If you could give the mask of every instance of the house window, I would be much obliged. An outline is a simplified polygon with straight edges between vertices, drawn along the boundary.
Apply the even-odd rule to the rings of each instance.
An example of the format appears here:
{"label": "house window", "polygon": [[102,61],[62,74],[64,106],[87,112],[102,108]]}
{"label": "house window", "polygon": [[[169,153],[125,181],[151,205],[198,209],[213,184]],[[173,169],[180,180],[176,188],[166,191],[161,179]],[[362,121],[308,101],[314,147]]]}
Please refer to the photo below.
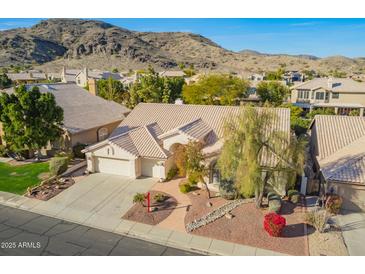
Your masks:
{"label": "house window", "polygon": [[301,99],[309,99],[309,91],[307,90],[298,90],[298,98]]}
{"label": "house window", "polygon": [[333,94],[332,92],[332,99],[339,99],[339,93],[338,92],[334,92]]}
{"label": "house window", "polygon": [[100,128],[98,131],[98,141],[102,141],[106,139],[107,139],[108,135],[108,129],[104,127],[105,128]]}
{"label": "house window", "polygon": [[316,100],[324,100],[324,92],[317,92],[316,95]]}

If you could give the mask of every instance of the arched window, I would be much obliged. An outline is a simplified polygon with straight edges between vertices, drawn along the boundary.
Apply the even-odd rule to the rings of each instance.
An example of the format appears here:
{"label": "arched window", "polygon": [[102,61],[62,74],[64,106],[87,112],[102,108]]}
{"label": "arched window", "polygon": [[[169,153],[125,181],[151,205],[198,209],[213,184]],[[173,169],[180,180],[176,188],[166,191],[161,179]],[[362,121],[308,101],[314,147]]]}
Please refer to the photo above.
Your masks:
{"label": "arched window", "polygon": [[98,141],[102,141],[106,139],[107,139],[108,135],[108,129],[106,128],[100,128],[98,131]]}

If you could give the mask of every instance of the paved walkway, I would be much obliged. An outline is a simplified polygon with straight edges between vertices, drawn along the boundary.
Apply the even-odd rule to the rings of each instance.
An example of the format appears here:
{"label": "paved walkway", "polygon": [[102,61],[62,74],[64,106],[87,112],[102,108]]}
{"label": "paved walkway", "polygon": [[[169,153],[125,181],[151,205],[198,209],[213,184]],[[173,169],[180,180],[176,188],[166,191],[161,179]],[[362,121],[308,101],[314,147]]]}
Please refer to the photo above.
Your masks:
{"label": "paved walkway", "polygon": [[0,157],[0,162],[2,163],[6,163],[11,161],[13,159],[5,157]]}
{"label": "paved walkway", "polygon": [[157,225],[157,226],[165,228],[171,229],[185,233],[185,228],[184,219],[186,214],[187,208],[191,205],[190,200],[187,195],[180,192],[178,186],[181,180],[182,179],[178,179],[163,183],[159,183],[155,184],[151,190],[164,192],[174,197],[177,201],[177,207],[173,211],[167,218]]}
{"label": "paved walkway", "polygon": [[[152,187],[155,183],[151,178],[135,180],[120,176],[100,174],[94,174],[87,177],[48,201],[45,202],[5,192],[0,192],[0,204],[29,211],[34,213],[56,218],[75,223],[130,237],[136,238],[162,245],[180,249],[212,255],[285,255],[280,253],[262,249],[218,240],[191,234],[165,227],[148,225],[121,219],[124,214],[132,205],[132,197],[137,192],[145,192]],[[180,219],[179,228],[184,220]],[[178,218],[176,214],[174,218]]]}
{"label": "paved walkway", "polygon": [[343,214],[335,217],[336,222],[341,226],[342,232],[343,237],[349,253],[349,255],[354,256],[365,256],[365,213],[343,212]]}
{"label": "paved walkway", "polygon": [[17,209],[6,207],[0,205],[0,255],[63,255],[70,256],[74,255],[129,256],[187,256],[198,255],[198,254],[156,244],[112,233],[41,215]]}

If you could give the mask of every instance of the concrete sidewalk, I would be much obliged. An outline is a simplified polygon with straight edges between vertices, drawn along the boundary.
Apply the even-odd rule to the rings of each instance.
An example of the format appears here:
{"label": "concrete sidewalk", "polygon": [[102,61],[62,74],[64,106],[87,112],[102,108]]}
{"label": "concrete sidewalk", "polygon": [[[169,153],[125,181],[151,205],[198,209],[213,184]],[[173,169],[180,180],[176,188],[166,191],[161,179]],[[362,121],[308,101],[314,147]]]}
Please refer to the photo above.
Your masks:
{"label": "concrete sidewalk", "polygon": [[365,213],[352,212],[348,211],[343,211],[341,215],[338,215],[334,218],[336,222],[341,228],[343,237],[348,250],[350,256],[364,256],[365,254]]}

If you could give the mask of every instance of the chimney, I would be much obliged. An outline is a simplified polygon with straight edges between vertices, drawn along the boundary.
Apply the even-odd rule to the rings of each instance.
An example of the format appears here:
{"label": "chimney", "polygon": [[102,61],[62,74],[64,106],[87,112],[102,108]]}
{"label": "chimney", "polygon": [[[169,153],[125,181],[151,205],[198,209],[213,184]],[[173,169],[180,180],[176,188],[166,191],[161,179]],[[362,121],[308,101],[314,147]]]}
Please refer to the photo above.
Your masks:
{"label": "chimney", "polygon": [[85,78],[88,79],[88,69],[86,66],[84,69]]}
{"label": "chimney", "polygon": [[333,78],[329,77],[331,78],[328,78],[328,80],[327,84],[329,89],[332,89],[333,87]]}
{"label": "chimney", "polygon": [[29,78],[33,79],[31,78],[33,78],[33,73],[31,72],[29,72]]}
{"label": "chimney", "polygon": [[89,80],[88,78],[88,83],[89,93],[96,96],[98,95],[97,87],[97,83],[96,79],[90,78]]}

